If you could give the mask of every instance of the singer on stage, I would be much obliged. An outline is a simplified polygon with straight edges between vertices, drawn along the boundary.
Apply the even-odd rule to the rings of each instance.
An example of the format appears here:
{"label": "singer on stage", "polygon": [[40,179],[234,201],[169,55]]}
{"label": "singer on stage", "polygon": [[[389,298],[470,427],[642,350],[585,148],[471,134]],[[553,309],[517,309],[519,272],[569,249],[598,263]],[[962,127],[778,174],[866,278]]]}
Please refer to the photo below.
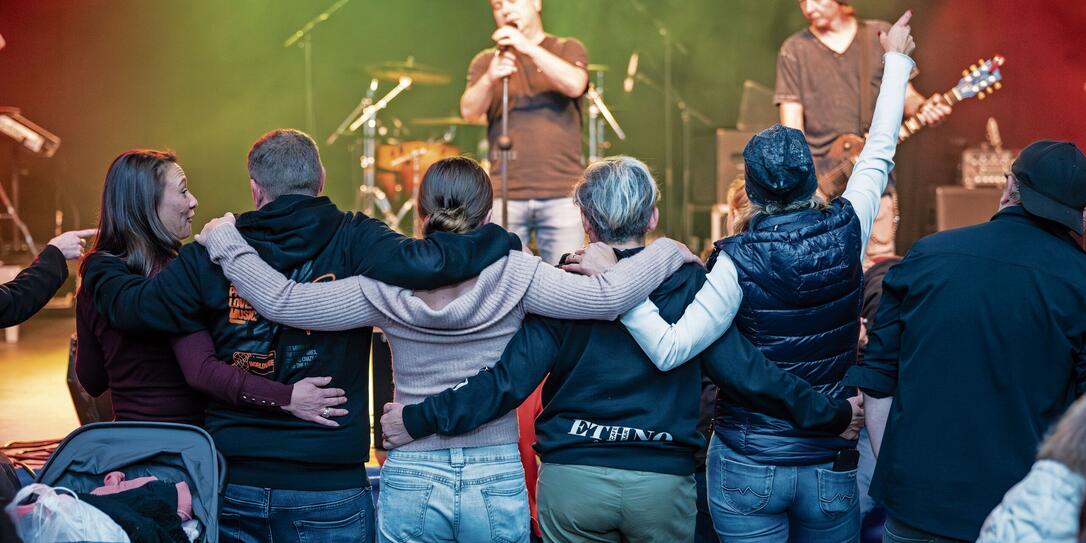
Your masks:
{"label": "singer on stage", "polygon": [[[464,119],[484,120],[488,123],[489,157],[495,196],[500,195],[500,153],[497,142],[501,132],[503,78],[509,77],[509,107],[508,130],[512,143],[508,165],[508,230],[516,233],[526,245],[534,231],[540,257],[555,265],[563,253],[572,251],[584,244],[579,212],[572,202],[570,191],[583,172],[581,135],[582,131],[581,98],[588,88],[587,51],[577,39],[552,36],[544,32],[541,18],[542,0],[489,0],[498,29],[491,36],[497,47],[485,50],[476,55],[469,68],[468,84],[459,104]],[[501,196],[494,204],[493,222],[501,223]]]}

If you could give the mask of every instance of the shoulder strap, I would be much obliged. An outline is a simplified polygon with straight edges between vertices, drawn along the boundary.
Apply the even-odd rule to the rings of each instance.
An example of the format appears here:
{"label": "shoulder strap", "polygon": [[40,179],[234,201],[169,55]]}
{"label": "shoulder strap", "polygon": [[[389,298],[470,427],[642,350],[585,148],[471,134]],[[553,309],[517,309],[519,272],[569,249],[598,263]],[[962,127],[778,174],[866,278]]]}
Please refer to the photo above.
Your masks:
{"label": "shoulder strap", "polygon": [[865,21],[859,20],[855,39],[860,40],[859,86],[860,101],[859,106],[860,110],[860,134],[866,136],[872,121],[869,113],[872,109],[872,102],[871,81],[872,77],[871,56],[871,45],[869,33],[870,28]]}

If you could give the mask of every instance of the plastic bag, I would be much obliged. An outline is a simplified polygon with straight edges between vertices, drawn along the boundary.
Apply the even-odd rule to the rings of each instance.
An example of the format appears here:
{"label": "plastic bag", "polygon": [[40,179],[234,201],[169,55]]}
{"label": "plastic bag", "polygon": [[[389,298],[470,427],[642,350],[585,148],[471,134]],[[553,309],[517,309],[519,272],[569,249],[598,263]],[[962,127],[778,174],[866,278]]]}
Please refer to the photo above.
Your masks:
{"label": "plastic bag", "polygon": [[[24,543],[42,543],[87,541],[120,542],[129,543],[129,538],[122,528],[107,515],[96,508],[80,500],[71,490],[59,486],[55,489],[43,484],[31,484],[20,490],[5,510],[15,526],[17,533]],[[25,505],[18,505],[33,496],[37,496],[36,502]]]}

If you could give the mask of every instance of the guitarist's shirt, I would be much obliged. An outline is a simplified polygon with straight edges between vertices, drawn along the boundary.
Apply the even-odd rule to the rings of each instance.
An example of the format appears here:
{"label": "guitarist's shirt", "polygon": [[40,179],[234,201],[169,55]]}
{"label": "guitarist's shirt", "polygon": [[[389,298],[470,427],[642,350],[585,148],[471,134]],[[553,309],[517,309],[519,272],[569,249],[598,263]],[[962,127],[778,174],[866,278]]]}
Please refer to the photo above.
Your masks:
{"label": "guitarist's shirt", "polygon": [[[804,131],[813,156],[825,156],[835,138],[848,133],[863,135],[863,122],[872,118],[883,74],[883,50],[878,38],[879,31],[888,31],[891,25],[887,22],[875,20],[861,20],[855,39],[843,54],[838,54],[820,41],[808,28],[793,35],[784,42],[778,55],[775,103],[797,102],[803,105]],[[865,53],[869,57],[870,79],[865,83],[870,86],[870,108],[861,112],[860,84],[861,58]],[[909,79],[918,72],[914,69]]]}

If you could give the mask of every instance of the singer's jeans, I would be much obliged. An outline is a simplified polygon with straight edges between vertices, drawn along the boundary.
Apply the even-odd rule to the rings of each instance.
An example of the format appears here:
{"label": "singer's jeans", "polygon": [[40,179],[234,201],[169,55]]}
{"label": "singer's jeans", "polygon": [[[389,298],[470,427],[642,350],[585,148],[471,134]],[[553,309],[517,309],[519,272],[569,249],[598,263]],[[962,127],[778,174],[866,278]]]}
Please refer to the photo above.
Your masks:
{"label": "singer's jeans", "polygon": [[[551,199],[508,200],[509,220],[506,229],[518,235],[524,245],[527,246],[534,230],[539,255],[546,263],[557,264],[562,255],[580,248],[584,245],[585,237],[578,208],[573,204],[572,198],[555,198]],[[502,225],[502,199],[494,199],[491,223]]]}

